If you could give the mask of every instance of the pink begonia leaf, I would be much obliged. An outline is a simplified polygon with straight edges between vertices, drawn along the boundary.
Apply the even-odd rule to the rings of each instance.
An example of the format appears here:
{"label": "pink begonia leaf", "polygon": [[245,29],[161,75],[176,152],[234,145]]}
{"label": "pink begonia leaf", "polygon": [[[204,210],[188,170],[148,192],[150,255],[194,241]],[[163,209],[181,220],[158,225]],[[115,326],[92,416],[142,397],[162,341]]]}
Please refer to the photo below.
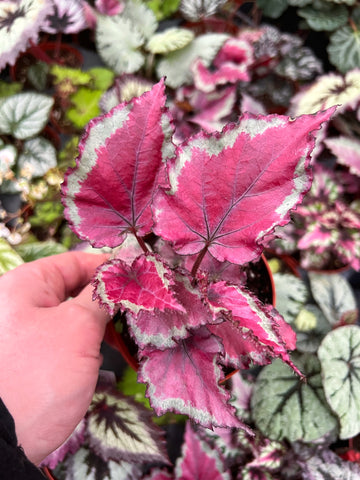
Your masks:
{"label": "pink begonia leaf", "polygon": [[115,15],[121,13],[124,9],[124,3],[120,0],[95,0],[95,6],[97,9],[101,14],[110,15]]}
{"label": "pink begonia leaf", "polygon": [[230,473],[225,468],[224,462],[220,456],[216,449],[210,447],[204,440],[200,439],[191,426],[189,421],[187,422],[182,450],[182,456],[177,460],[175,470],[175,479],[184,480],[230,480]]}
{"label": "pink begonia leaf", "polygon": [[248,71],[248,67],[253,61],[253,48],[249,42],[236,38],[230,38],[224,44],[218,53],[213,62],[215,70],[208,69],[200,59],[194,61],[191,68],[192,70],[194,83],[197,89],[204,92],[211,92],[215,90],[217,85],[223,85],[227,83],[235,83],[239,81],[249,81],[250,77]]}
{"label": "pink begonia leaf", "polygon": [[329,120],[336,107],[314,115],[305,115],[293,120],[281,115],[257,116],[245,113],[238,124],[225,127],[222,133],[208,134],[201,132],[177,148],[177,159],[169,164],[170,189],[160,189],[154,199],[155,233],[166,240],[173,242],[175,250],[182,254],[192,254],[207,250],[220,261],[228,260],[234,263],[243,264],[255,259],[261,254],[264,237],[272,233],[276,226],[285,224],[290,220],[289,211],[301,202],[311,183],[310,154],[315,144],[315,138],[309,133],[320,128],[321,124]]}
{"label": "pink begonia leaf", "polygon": [[184,308],[177,300],[171,288],[174,283],[174,274],[159,258],[152,254],[147,255],[143,254],[135,259],[131,265],[126,263],[120,259],[113,259],[100,266],[97,271],[94,278],[93,283],[95,287],[93,296],[113,314],[119,308],[123,311],[129,311],[136,317],[141,310],[152,311],[156,310],[163,311],[167,309],[181,312],[185,312]]}
{"label": "pink begonia leaf", "polygon": [[241,107],[241,111],[242,113],[249,112],[254,114],[258,114],[265,115],[267,113],[265,108],[260,102],[249,95],[245,94],[247,93],[242,93]]}
{"label": "pink begonia leaf", "polygon": [[[206,102],[202,101],[201,103],[205,103],[204,108],[199,107],[199,111],[188,120],[198,125],[209,133],[216,131],[221,131],[226,122],[225,119],[230,116],[234,109],[237,95],[236,92],[236,87],[231,86],[219,91],[213,92],[215,93],[206,94]],[[202,95],[200,91],[198,95]]]}
{"label": "pink begonia leaf", "polygon": [[324,229],[320,223],[314,223],[308,227],[308,231],[303,234],[299,240],[297,245],[300,250],[307,249],[311,247],[319,249],[319,253],[323,252],[325,249],[334,244],[334,242],[338,236],[338,234],[335,230],[331,229]]}
{"label": "pink begonia leaf", "polygon": [[215,90],[217,85],[223,85],[229,83],[234,83],[238,81],[249,81],[250,79],[245,63],[240,65],[228,62],[221,65],[218,70],[214,72],[207,68],[200,58],[193,62],[191,69],[193,74],[194,85],[201,91],[206,92],[211,92]]}
{"label": "pink begonia leaf", "polygon": [[325,139],[324,142],[325,144],[337,158],[338,163],[347,166],[352,174],[360,176],[360,141],[349,137],[340,136],[338,137]]}
{"label": "pink begonia leaf", "polygon": [[204,302],[199,290],[192,287],[188,277],[179,273],[174,280],[174,284],[171,289],[176,299],[183,307],[183,311],[165,308],[162,312],[157,309],[153,311],[140,311],[137,316],[127,314],[127,321],[131,332],[139,347],[143,348],[148,345],[156,346],[160,350],[176,347],[179,340],[187,338],[191,334],[188,329],[194,329],[207,324],[222,321],[215,316]]}
{"label": "pink begonia leaf", "polygon": [[139,353],[143,355],[138,376],[139,381],[147,384],[147,395],[154,410],[159,416],[169,411],[187,415],[195,421],[209,428],[213,426],[222,426],[242,428],[251,432],[247,426],[237,419],[234,413],[235,409],[227,403],[231,394],[217,384],[225,376],[217,364],[219,353],[222,348],[216,337],[212,336],[204,326],[197,330],[195,335],[180,342],[176,348],[172,348],[161,351],[155,348],[147,348]]}
{"label": "pink begonia leaf", "polygon": [[77,160],[77,165],[67,173],[63,186],[65,214],[73,229],[81,239],[87,240],[96,247],[114,247],[120,245],[129,231],[142,237],[150,232],[153,224],[150,206],[153,196],[160,182],[164,182],[164,163],[168,157],[173,157],[173,145],[171,141],[172,128],[170,118],[164,107],[166,99],[163,79],[149,91],[127,103],[123,103],[112,109],[109,113],[90,121],[85,134],[79,145],[80,154]]}
{"label": "pink begonia leaf", "polygon": [[288,350],[295,349],[296,345],[296,334],[277,311],[270,306],[262,304],[255,296],[240,286],[229,285],[224,282],[219,282],[209,286],[208,293],[208,301],[216,311],[222,312],[229,317],[225,322],[217,326],[208,326],[209,330],[220,338],[224,346],[225,356],[225,363],[236,368],[247,368],[249,359],[260,364],[269,363],[272,357],[280,357],[297,371],[290,360]]}

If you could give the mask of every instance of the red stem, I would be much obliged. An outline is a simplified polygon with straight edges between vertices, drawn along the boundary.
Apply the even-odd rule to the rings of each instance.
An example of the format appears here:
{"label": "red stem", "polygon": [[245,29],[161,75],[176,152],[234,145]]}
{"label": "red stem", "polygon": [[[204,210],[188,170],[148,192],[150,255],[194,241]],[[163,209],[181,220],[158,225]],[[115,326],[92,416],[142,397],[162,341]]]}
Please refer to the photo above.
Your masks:
{"label": "red stem", "polygon": [[192,268],[191,273],[191,274],[194,278],[202,261],[204,257],[208,250],[208,245],[206,245],[200,252]]}
{"label": "red stem", "polygon": [[122,355],[124,359],[128,364],[132,368],[136,371],[138,370],[139,366],[138,362],[134,358],[130,353],[121,335],[116,332],[114,324],[111,322],[107,324],[105,337],[105,341],[111,346],[119,351]]}
{"label": "red stem", "polygon": [[134,231],[134,234],[140,246],[144,252],[144,253],[148,253],[149,251],[149,250],[146,245],[142,237],[139,237]]}
{"label": "red stem", "polygon": [[32,41],[30,41],[31,48],[30,46],[29,51],[29,52],[37,58],[37,59],[42,61],[50,65],[54,63],[54,60],[49,57],[41,48]]}

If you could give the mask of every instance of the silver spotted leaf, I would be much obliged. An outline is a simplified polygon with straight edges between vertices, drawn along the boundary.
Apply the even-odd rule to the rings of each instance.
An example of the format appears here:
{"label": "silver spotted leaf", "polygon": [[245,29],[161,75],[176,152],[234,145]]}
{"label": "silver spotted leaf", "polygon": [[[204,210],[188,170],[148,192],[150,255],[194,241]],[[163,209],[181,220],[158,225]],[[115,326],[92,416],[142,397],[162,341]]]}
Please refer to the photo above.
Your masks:
{"label": "silver spotted leaf", "polygon": [[329,333],[324,339],[318,350],[318,355],[321,363],[324,389],[327,400],[329,404],[338,417],[340,424],[340,438],[344,439],[353,437],[360,432],[360,327],[356,325],[348,325],[336,329]]}
{"label": "silver spotted leaf", "polygon": [[262,433],[271,439],[276,440],[286,439],[290,441],[302,440],[306,442],[314,441],[333,431],[337,428],[337,421],[327,405],[323,391],[320,370],[320,363],[314,355],[306,355],[297,359],[296,364],[306,377],[306,382],[296,377],[289,367],[277,359],[270,365],[264,367],[256,381],[251,403],[253,417],[257,426]]}

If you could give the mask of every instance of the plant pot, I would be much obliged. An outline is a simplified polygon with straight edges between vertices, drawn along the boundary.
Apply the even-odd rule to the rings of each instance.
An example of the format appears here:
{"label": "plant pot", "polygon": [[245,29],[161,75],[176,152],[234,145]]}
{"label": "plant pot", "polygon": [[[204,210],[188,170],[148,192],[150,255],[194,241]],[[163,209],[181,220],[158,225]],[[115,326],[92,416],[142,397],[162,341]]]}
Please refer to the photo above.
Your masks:
{"label": "plant pot", "polygon": [[28,75],[28,71],[30,67],[40,61],[44,62],[49,65],[57,64],[79,69],[83,64],[83,55],[75,48],[70,45],[56,42],[44,42],[36,45],[32,45],[28,50],[20,55],[19,56],[14,66],[10,67],[10,73],[12,80],[17,81],[29,86]]}

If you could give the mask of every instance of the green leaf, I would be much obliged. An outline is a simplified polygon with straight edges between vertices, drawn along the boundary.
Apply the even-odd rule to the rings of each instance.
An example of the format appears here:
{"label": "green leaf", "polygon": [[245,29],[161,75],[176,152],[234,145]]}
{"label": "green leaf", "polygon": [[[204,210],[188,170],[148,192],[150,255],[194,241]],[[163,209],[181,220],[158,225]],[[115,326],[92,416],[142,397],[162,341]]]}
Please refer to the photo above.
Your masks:
{"label": "green leaf", "polygon": [[313,0],[287,0],[289,5],[292,6],[303,7],[307,5],[312,3]]}
{"label": "green leaf", "polygon": [[333,31],[344,25],[347,22],[349,14],[347,8],[343,5],[333,5],[332,8],[324,9],[320,10],[313,7],[310,5],[298,10],[298,15],[305,18],[310,28],[316,31]]}
{"label": "green leaf", "polygon": [[23,86],[21,83],[16,82],[12,82],[10,83],[0,80],[0,98],[8,97],[18,93],[22,90]]}
{"label": "green leaf", "polygon": [[305,375],[308,381],[304,382],[295,376],[292,370],[285,364],[277,359],[270,365],[263,368],[256,381],[251,402],[253,417],[258,428],[265,435],[274,440],[286,439],[292,442],[298,440],[306,442],[314,441],[331,432],[337,428],[337,421],[330,411],[325,399],[320,372],[320,363],[314,355],[306,355],[297,359],[296,364]]}
{"label": "green leaf", "polygon": [[18,166],[20,175],[29,178],[38,177],[42,176],[50,169],[57,165],[56,151],[53,145],[47,140],[41,137],[38,137],[24,142],[23,150],[18,159]]}
{"label": "green leaf", "polygon": [[109,69],[102,67],[94,67],[87,72],[91,77],[91,87],[96,90],[100,90],[104,91],[108,89],[113,83],[115,75],[113,71]]}
{"label": "green leaf", "polygon": [[327,48],[330,62],[341,72],[344,73],[352,69],[360,67],[360,30],[354,31],[350,26],[343,26],[331,35],[329,44]]}
{"label": "green leaf", "polygon": [[275,283],[276,297],[276,308],[288,323],[293,322],[304,304],[308,297],[308,291],[304,282],[300,279],[290,274],[277,273],[272,275]]}
{"label": "green leaf", "polygon": [[70,83],[75,86],[85,85],[89,84],[92,78],[90,72],[83,72],[82,70],[63,66],[59,65],[52,65],[50,72],[54,77],[53,82],[56,86],[57,85],[65,81]]}
{"label": "green leaf", "polygon": [[283,12],[287,9],[288,5],[288,0],[256,0],[257,5],[262,11],[265,16],[275,19],[281,16]]}
{"label": "green leaf", "polygon": [[324,1],[335,3],[342,4],[340,3],[346,4],[350,6],[355,5],[355,4],[357,0],[326,0]]}
{"label": "green leaf", "polygon": [[191,83],[192,79],[192,74],[190,69],[191,65],[196,58],[201,58],[205,66],[209,66],[212,61],[223,44],[227,39],[229,35],[213,33],[199,35],[188,45],[182,49],[169,54],[159,62],[157,69],[158,78],[166,76],[166,83],[173,88],[177,88],[186,83]]}
{"label": "green leaf", "polygon": [[309,273],[310,286],[312,294],[315,300],[331,325],[334,325],[338,323],[342,320],[344,315],[357,311],[356,299],[349,283],[342,275],[337,274],[325,275],[313,273]]}
{"label": "green leaf", "polygon": [[118,15],[112,16],[98,16],[96,31],[96,45],[99,55],[108,66],[114,70],[116,74],[129,73],[133,73],[140,69],[144,63],[145,59],[143,54],[138,49],[145,43],[145,38],[141,32],[130,20]]}
{"label": "green leaf", "polygon": [[16,252],[20,255],[25,262],[28,262],[45,257],[57,254],[66,252],[67,250],[63,245],[51,240],[40,242],[38,241],[20,244],[15,247]]}
{"label": "green leaf", "polygon": [[1,275],[10,270],[22,264],[23,260],[19,254],[13,249],[5,239],[0,238],[0,275]]}
{"label": "green leaf", "polygon": [[63,205],[59,202],[52,201],[48,201],[43,203],[37,203],[34,208],[34,213],[29,219],[30,224],[34,227],[46,227],[63,218]]}
{"label": "green leaf", "polygon": [[133,396],[134,400],[142,404],[147,408],[151,409],[149,399],[145,396],[146,388],[146,384],[141,383],[137,381],[137,374],[131,367],[127,367],[120,382],[118,384],[118,388],[124,395],[129,396]]}
{"label": "green leaf", "polygon": [[66,117],[79,129],[83,128],[89,121],[100,114],[99,101],[104,91],[100,90],[92,90],[88,88],[84,87],[80,87],[70,98],[73,105],[66,113]]}
{"label": "green leaf", "polygon": [[180,0],[147,0],[146,3],[148,7],[152,9],[156,17],[159,21],[170,16],[171,14],[176,12],[180,4]]}
{"label": "green leaf", "polygon": [[36,90],[40,91],[44,91],[46,88],[48,79],[49,67],[48,63],[42,62],[37,62],[29,67],[27,71],[27,77],[29,81]]}
{"label": "green leaf", "polygon": [[350,438],[357,435],[360,431],[360,327],[356,325],[351,325],[338,328],[330,332],[324,339],[318,350],[318,355],[321,363],[324,389],[327,400],[332,409],[338,416],[340,423],[340,439]]}
{"label": "green leaf", "polygon": [[128,19],[146,39],[149,39],[154,33],[157,30],[158,24],[156,17],[153,11],[149,8],[140,0],[127,0],[125,8],[121,14],[124,19]]}
{"label": "green leaf", "polygon": [[13,135],[16,139],[25,139],[38,134],[45,126],[48,120],[51,109],[53,105],[54,101],[51,97],[42,94],[28,93],[20,93],[7,98],[0,103],[0,133]]}
{"label": "green leaf", "polygon": [[154,54],[166,54],[183,48],[191,42],[194,38],[194,34],[191,30],[184,28],[177,28],[173,27],[161,32],[154,35],[150,38],[146,46],[149,51]]}

